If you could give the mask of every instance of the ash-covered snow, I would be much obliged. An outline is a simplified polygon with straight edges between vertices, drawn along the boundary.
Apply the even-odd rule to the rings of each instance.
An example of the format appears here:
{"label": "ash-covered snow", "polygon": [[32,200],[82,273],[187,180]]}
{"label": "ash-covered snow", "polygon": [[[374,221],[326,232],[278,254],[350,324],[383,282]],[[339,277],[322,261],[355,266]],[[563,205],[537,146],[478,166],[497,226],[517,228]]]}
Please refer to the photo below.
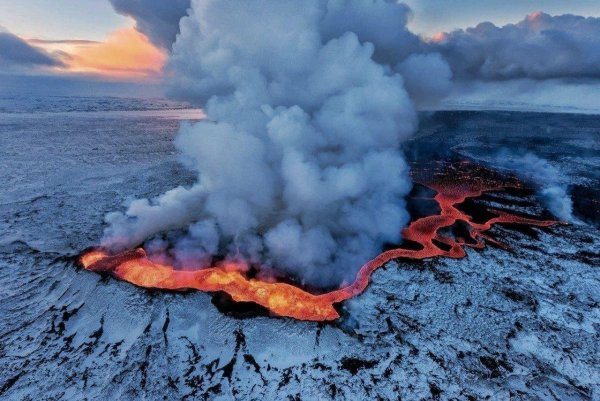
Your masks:
{"label": "ash-covered snow", "polygon": [[[479,157],[503,139],[502,147],[525,146],[559,165],[561,172],[573,180],[574,213],[587,224],[521,229],[495,226],[491,234],[512,247],[512,251],[489,247],[482,251],[468,250],[468,258],[394,262],[375,273],[368,291],[342,306],[343,317],[335,323],[307,323],[289,319],[262,317],[240,319],[220,313],[205,292],[169,293],[150,291],[79,269],[74,262],[78,252],[99,242],[105,213],[119,208],[127,197],[152,197],[177,184],[192,184],[194,176],[177,163],[172,141],[180,122],[175,119],[120,114],[95,116],[60,114],[35,119],[27,115],[0,114],[2,177],[0,206],[0,400],[114,399],[301,400],[326,399],[592,400],[600,398],[600,234],[593,206],[581,207],[577,198],[582,192],[590,202],[598,198],[598,154],[591,151],[598,142],[598,120],[583,116],[506,113],[439,113],[430,117],[407,151],[413,158],[450,157],[457,152]],[[549,217],[532,194],[491,194],[480,203]],[[440,144],[455,150],[435,154]]]}

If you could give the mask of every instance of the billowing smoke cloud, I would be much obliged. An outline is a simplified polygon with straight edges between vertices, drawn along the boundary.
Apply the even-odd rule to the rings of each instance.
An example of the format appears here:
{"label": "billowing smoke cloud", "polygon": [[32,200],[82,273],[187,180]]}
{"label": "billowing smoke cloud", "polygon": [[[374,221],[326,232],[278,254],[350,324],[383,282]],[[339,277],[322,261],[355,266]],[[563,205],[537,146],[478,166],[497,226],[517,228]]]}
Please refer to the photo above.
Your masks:
{"label": "billowing smoke cloud", "polygon": [[187,10],[190,6],[190,0],[109,0],[116,11],[122,14],[130,16],[136,20],[136,28],[148,37],[156,45],[169,50],[179,31],[179,22],[182,17],[186,15]]}
{"label": "billowing smoke cloud", "polygon": [[520,22],[499,27],[489,22],[482,23],[473,28],[435,35],[433,45],[449,62],[455,75],[461,79],[499,80],[521,78],[541,79],[558,78],[600,78],[600,18],[584,17],[572,15],[551,16],[540,11],[528,16]]}
{"label": "billowing smoke cloud", "polygon": [[24,68],[62,66],[62,62],[51,55],[40,49],[30,45],[22,39],[11,33],[4,31],[0,27],[0,68]]}
{"label": "billowing smoke cloud", "polygon": [[493,160],[494,165],[510,170],[523,179],[534,184],[537,188],[538,195],[542,200],[550,212],[562,220],[568,222],[577,222],[573,215],[573,206],[565,179],[557,168],[548,161],[539,157],[532,153],[518,154],[503,150]]}
{"label": "billowing smoke cloud", "polygon": [[[447,62],[443,59],[439,53],[432,53],[428,54],[413,54],[397,65],[397,71],[401,73],[405,81],[405,85],[407,90],[419,108],[426,108],[436,104],[450,92],[452,88],[452,81],[453,74]],[[422,78],[427,77],[427,79]]]}
{"label": "billowing smoke cloud", "polygon": [[[107,215],[106,246],[132,246],[168,230],[184,230],[186,234],[167,238],[172,246],[172,257],[186,266],[208,264],[214,254],[226,254],[291,272],[311,284],[333,284],[352,277],[360,265],[376,254],[385,242],[397,242],[408,217],[403,199],[411,187],[406,164],[399,147],[417,128],[417,116],[411,96],[426,98],[448,86],[449,68],[438,55],[417,55],[423,44],[405,28],[410,11],[402,4],[389,0],[193,0],[190,15],[180,20],[181,32],[174,45],[170,62],[171,94],[203,106],[208,119],[183,126],[175,142],[184,162],[198,173],[198,182],[190,187],[178,187],[155,199],[133,200],[126,212]],[[158,241],[152,245],[164,249],[164,242]],[[442,70],[441,77],[428,75]]]}

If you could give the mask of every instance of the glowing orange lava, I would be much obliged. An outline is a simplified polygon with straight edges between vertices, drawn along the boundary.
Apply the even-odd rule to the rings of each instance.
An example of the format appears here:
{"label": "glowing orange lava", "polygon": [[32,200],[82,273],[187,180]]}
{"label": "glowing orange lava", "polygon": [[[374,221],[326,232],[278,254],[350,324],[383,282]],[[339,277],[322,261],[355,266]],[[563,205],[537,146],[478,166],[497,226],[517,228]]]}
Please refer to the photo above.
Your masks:
{"label": "glowing orange lava", "polygon": [[[418,244],[418,250],[401,248],[386,251],[363,265],[353,283],[337,290],[317,295],[313,294],[293,285],[277,282],[267,282],[249,278],[233,266],[222,266],[193,271],[176,270],[173,266],[158,264],[148,259],[144,250],[140,248],[112,256],[101,250],[90,251],[81,257],[81,263],[89,271],[108,272],[118,278],[141,287],[171,290],[194,289],[209,292],[223,291],[230,295],[235,302],[252,302],[267,308],[276,315],[311,321],[325,321],[340,318],[333,304],[347,300],[364,291],[373,272],[389,261],[400,258],[420,260],[435,257],[464,258],[466,254],[464,247],[483,249],[486,241],[505,247],[484,233],[495,224],[504,223],[546,227],[558,223],[554,221],[543,221],[526,218],[500,211],[488,210],[496,216],[483,223],[476,223],[473,218],[456,207],[467,199],[481,196],[484,192],[497,191],[521,185],[515,181],[505,182],[493,177],[488,170],[464,162],[457,165],[443,166],[443,168],[423,169],[413,174],[416,182],[435,191],[434,199],[441,209],[439,214],[420,218],[412,222],[403,232],[403,238]],[[451,227],[460,220],[469,226],[467,238],[454,238],[440,234],[440,230]]]}

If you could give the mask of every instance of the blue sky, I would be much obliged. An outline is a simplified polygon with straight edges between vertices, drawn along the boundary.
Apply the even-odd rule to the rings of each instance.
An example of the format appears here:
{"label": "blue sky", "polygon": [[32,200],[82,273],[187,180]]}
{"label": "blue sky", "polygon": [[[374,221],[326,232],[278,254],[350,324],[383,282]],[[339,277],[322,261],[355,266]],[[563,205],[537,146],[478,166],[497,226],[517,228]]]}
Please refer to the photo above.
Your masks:
{"label": "blue sky", "polygon": [[19,36],[32,37],[42,39],[71,39],[104,40],[109,33],[117,29],[135,25],[132,20],[115,12],[108,0],[1,0],[0,5],[0,25]]}
{"label": "blue sky", "polygon": [[[0,25],[20,36],[48,39],[74,39],[103,40],[111,32],[117,29],[133,25],[133,21],[114,12],[108,0],[20,0],[16,1],[2,0],[0,4]],[[447,31],[474,25],[485,20],[500,24],[517,21],[533,11],[542,10],[550,14],[571,13],[581,15],[600,16],[600,3],[596,0],[506,0],[502,1],[492,0],[405,0],[415,10],[415,18],[411,24],[412,29],[418,33],[432,34],[439,31]]]}

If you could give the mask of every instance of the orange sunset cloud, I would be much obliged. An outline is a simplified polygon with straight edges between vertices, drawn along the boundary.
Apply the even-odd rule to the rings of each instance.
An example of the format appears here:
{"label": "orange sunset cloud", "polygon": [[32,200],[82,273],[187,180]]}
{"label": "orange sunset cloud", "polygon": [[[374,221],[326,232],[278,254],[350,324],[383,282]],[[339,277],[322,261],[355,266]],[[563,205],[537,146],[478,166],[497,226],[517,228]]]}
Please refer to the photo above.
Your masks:
{"label": "orange sunset cloud", "polygon": [[106,78],[123,79],[152,79],[159,76],[167,56],[165,52],[155,47],[144,35],[132,28],[124,28],[111,33],[104,42],[74,41],[51,41],[29,40],[30,43],[43,48],[47,51],[57,55],[67,67],[61,68],[61,72],[99,75]]}

